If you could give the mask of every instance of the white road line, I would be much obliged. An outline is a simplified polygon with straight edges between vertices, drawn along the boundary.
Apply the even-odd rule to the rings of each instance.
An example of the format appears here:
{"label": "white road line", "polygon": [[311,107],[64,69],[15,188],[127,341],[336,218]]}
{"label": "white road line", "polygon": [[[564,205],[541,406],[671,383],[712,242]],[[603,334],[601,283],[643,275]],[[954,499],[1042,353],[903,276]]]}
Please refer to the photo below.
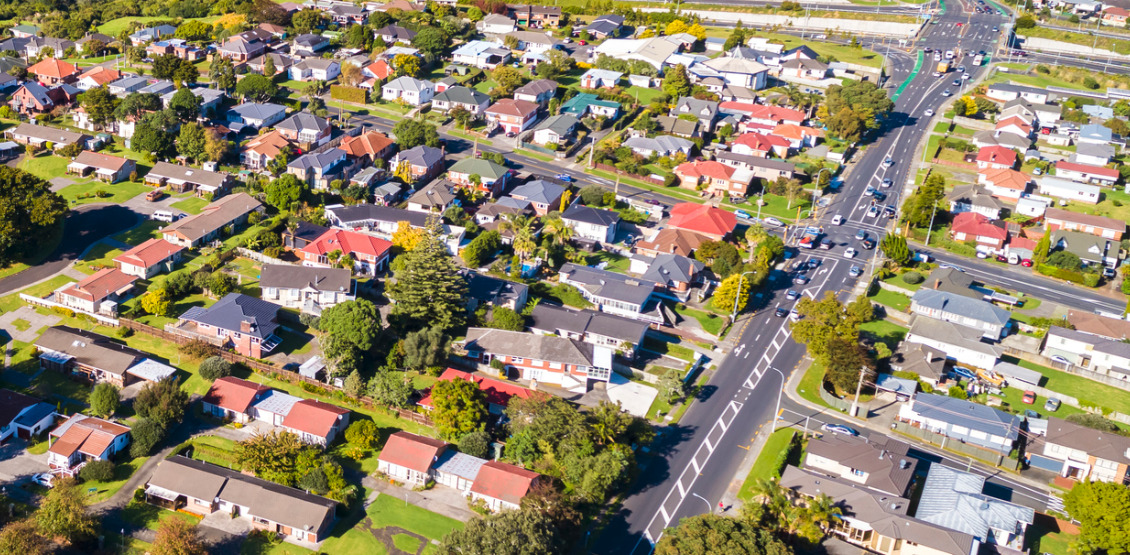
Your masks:
{"label": "white road line", "polygon": [[682,497],[686,497],[686,493],[682,485],[681,481],[677,481],[676,483],[679,489],[681,498]]}

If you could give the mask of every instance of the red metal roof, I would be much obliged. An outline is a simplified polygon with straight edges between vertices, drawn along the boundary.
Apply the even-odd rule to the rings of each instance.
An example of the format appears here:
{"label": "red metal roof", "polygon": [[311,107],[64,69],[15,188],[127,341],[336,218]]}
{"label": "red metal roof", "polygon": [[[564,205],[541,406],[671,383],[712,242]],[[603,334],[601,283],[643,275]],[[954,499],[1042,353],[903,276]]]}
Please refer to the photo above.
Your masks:
{"label": "red metal roof", "polygon": [[491,461],[484,464],[480,469],[471,488],[473,493],[500,500],[517,505],[528,492],[535,481],[539,478],[539,474],[513,465],[496,461]]}
{"label": "red metal roof", "polygon": [[358,253],[367,255],[378,259],[382,257],[391,249],[392,245],[389,241],[367,234],[352,231],[337,229],[329,229],[315,240],[304,247],[301,251],[319,255],[325,255],[335,250],[339,250],[344,254],[351,254]]}
{"label": "red metal roof", "polygon": [[391,435],[379,455],[379,460],[419,472],[426,473],[448,446],[447,442],[407,432],[400,431]]}
{"label": "red metal roof", "polygon": [[1117,169],[1108,168],[1064,161],[1060,161],[1056,162],[1056,170],[1062,169],[1068,171],[1072,171],[1091,174],[1106,177],[1117,180],[1120,175]]}
{"label": "red metal roof", "polygon": [[999,146],[988,146],[980,149],[977,156],[976,161],[980,162],[996,164],[1002,164],[1011,167],[1016,163],[1017,157],[1015,151]]}
{"label": "red metal roof", "polygon": [[106,298],[111,294],[133,284],[138,278],[134,276],[128,275],[115,268],[105,268],[64,290],[63,294],[89,301],[96,302]]}
{"label": "red metal roof", "polygon": [[956,215],[953,219],[951,231],[955,233],[964,233],[968,235],[989,237],[1003,241],[1007,238],[1007,230],[992,224],[990,219],[983,215],[972,212],[964,212]]}
{"label": "red metal roof", "polygon": [[[485,393],[489,404],[506,407],[512,397],[528,398],[535,392],[522,386],[487,377],[458,370],[451,368],[447,368],[438,380],[450,381],[457,379],[472,381]],[[427,407],[431,407],[432,402],[429,390],[418,404]]]}
{"label": "red metal roof", "polygon": [[259,394],[267,392],[271,389],[263,385],[233,377],[227,376],[216,380],[203,399],[204,402],[229,410],[244,414]]}
{"label": "red metal roof", "polygon": [[737,223],[737,218],[733,213],[710,206],[692,203],[680,203],[673,206],[670,211],[670,218],[668,222],[668,227],[690,230],[712,236],[724,236],[733,231]]}
{"label": "red metal roof", "polygon": [[178,252],[183,251],[184,247],[169,242],[163,239],[152,238],[129,250],[115,258],[114,261],[137,266],[148,268],[165,260]]}
{"label": "red metal roof", "polygon": [[341,416],[349,413],[349,410],[327,403],[312,399],[305,399],[294,404],[281,424],[285,427],[294,429],[323,438],[327,438],[330,432]]}

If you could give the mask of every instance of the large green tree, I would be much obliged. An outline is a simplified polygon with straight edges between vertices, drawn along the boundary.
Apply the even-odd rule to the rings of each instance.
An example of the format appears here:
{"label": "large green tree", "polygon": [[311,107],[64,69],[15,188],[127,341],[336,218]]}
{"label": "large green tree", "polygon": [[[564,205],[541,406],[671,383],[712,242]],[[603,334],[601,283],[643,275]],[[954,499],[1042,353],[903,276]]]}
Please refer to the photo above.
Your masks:
{"label": "large green tree", "polygon": [[171,378],[155,382],[149,382],[139,391],[134,401],[134,408],[138,415],[144,418],[152,419],[164,428],[175,422],[179,422],[183,419],[185,408],[188,402],[188,394],[180,388],[177,380]]}
{"label": "large green tree", "polygon": [[114,113],[119,103],[118,98],[111,94],[105,86],[101,86],[90,89],[79,95],[79,102],[90,120],[97,125],[103,125],[113,119]]}
{"label": "large green tree", "polygon": [[183,122],[195,120],[200,114],[200,100],[190,88],[183,87],[174,93],[169,102],[168,107]]}
{"label": "large green tree", "polygon": [[40,532],[47,537],[69,543],[91,538],[97,533],[97,521],[87,513],[84,501],[85,494],[74,479],[64,478],[56,481],[44,500],[34,514],[35,521]]}
{"label": "large green tree", "polygon": [[44,555],[51,552],[51,545],[47,538],[39,532],[38,527],[34,519],[29,519],[11,523],[0,529],[0,553],[7,553],[25,555]]}
{"label": "large green tree", "polygon": [[235,93],[246,101],[264,102],[269,100],[277,94],[278,88],[276,84],[269,78],[262,75],[251,74],[244,77],[235,85]]}
{"label": "large green tree", "polygon": [[404,366],[409,369],[421,370],[442,366],[450,352],[450,338],[440,329],[435,326],[414,331],[407,334],[403,342],[404,356]]}
{"label": "large green tree", "polygon": [[136,119],[147,113],[162,110],[162,104],[159,96],[152,93],[139,93],[135,92],[127,95],[120,101],[114,111],[114,117],[118,119]]}
{"label": "large green tree", "polygon": [[828,344],[833,338],[845,341],[853,341],[858,339],[860,322],[857,316],[849,312],[832,292],[827,292],[818,301],[804,296],[795,307],[801,318],[791,323],[791,331],[795,340],[807,346],[809,354],[815,358],[822,359],[827,355],[829,349]]}
{"label": "large green tree", "polygon": [[508,511],[470,520],[464,528],[455,530],[445,537],[440,549],[444,553],[484,554],[501,555],[542,555],[550,553],[562,553],[568,551],[557,525],[552,518],[543,511],[528,510]]}
{"label": "large green tree", "polygon": [[1130,490],[1120,483],[1100,482],[1082,482],[1074,485],[1064,498],[1065,509],[1072,519],[1080,522],[1080,534],[1076,548],[1081,553],[1130,553]]}
{"label": "large green tree", "polygon": [[416,36],[412,40],[412,45],[418,49],[423,53],[435,56],[442,54],[450,42],[445,32],[440,28],[433,26],[427,26],[420,29]]}
{"label": "large green tree", "polygon": [[395,282],[388,289],[388,296],[395,301],[391,314],[407,329],[420,329],[426,327],[435,327],[441,330],[450,330],[462,324],[466,314],[466,298],[467,284],[441,238],[437,226],[432,226],[413,250],[401,255],[406,259],[402,267],[394,271]]}
{"label": "large green tree", "polygon": [[939,204],[945,193],[945,178],[934,172],[925,181],[904,203],[902,211],[902,222],[917,228],[925,228],[930,225],[932,218],[938,222],[936,211],[945,214],[945,208],[938,208]]}
{"label": "large green tree", "polygon": [[21,257],[37,252],[52,235],[52,231],[68,211],[67,201],[51,190],[49,184],[36,176],[7,166],[0,165],[0,267],[4,267]]}
{"label": "large green tree", "polygon": [[[237,80],[233,63],[229,58],[222,58],[213,62],[209,69],[209,78],[216,87],[226,92],[236,86]],[[268,57],[268,63],[274,64],[269,57]]]}
{"label": "large green tree", "polygon": [[858,141],[864,130],[879,127],[878,119],[891,111],[895,105],[887,95],[886,91],[871,82],[861,81],[853,81],[840,85],[833,85],[827,89],[825,104],[821,110],[830,131],[837,136],[847,140]]}
{"label": "large green tree", "polygon": [[690,94],[693,87],[687,74],[685,66],[679,64],[672,68],[669,68],[664,77],[662,84],[662,90],[674,101]]}
{"label": "large green tree", "polygon": [[89,400],[91,411],[97,416],[104,418],[108,418],[116,412],[120,404],[120,397],[118,389],[111,383],[104,382],[95,385],[90,393]]}
{"label": "large green tree", "polygon": [[791,549],[768,531],[760,528],[743,519],[726,517],[714,514],[707,514],[682,519],[676,527],[667,529],[655,547],[655,555],[786,555],[792,553]]}
{"label": "large green tree", "polygon": [[307,188],[305,183],[293,174],[287,173],[273,180],[265,187],[266,195],[265,199],[266,203],[281,211],[288,209],[296,202],[301,199],[303,194]]}
{"label": "large green tree", "polygon": [[403,119],[393,126],[391,132],[402,150],[413,148],[420,145],[424,145],[432,147],[438,147],[440,143],[438,132],[435,126],[426,122],[414,119]]}
{"label": "large green tree", "polygon": [[150,113],[141,116],[141,121],[136,125],[134,134],[130,140],[130,147],[133,151],[145,154],[149,160],[153,161],[170,156],[175,150],[175,140],[170,131],[175,129],[178,122],[175,115],[168,109]]}
{"label": "large green tree", "polygon": [[474,381],[459,379],[438,381],[433,386],[431,392],[433,407],[430,415],[438,430],[443,437],[453,440],[460,438],[468,433],[484,429],[487,412],[487,406],[485,394]]}
{"label": "large green tree", "polygon": [[392,407],[405,408],[409,406],[411,397],[415,393],[415,389],[405,373],[392,370],[378,370],[368,384],[368,394],[375,401]]}
{"label": "large green tree", "polygon": [[345,374],[357,368],[362,356],[372,348],[375,340],[381,329],[381,319],[379,311],[373,303],[366,299],[357,299],[336,305],[325,310],[320,318],[319,327],[325,334],[321,341],[323,352],[329,360],[334,362],[335,374]]}
{"label": "large green tree", "polygon": [[205,158],[206,154],[207,134],[206,130],[196,122],[192,121],[181,126],[180,132],[175,144],[178,153],[193,161],[199,161]]}
{"label": "large green tree", "polygon": [[156,531],[155,539],[148,552],[152,555],[207,555],[208,551],[195,525],[190,521],[180,518],[166,518],[161,520]]}

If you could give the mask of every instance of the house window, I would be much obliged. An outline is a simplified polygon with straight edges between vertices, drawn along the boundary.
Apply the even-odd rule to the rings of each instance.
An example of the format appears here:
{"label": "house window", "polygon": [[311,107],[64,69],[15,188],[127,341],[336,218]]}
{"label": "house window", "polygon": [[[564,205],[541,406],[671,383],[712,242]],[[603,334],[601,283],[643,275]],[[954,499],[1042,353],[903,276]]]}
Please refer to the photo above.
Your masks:
{"label": "house window", "polygon": [[511,362],[516,364],[520,364],[524,363],[524,358],[520,357],[511,357]]}

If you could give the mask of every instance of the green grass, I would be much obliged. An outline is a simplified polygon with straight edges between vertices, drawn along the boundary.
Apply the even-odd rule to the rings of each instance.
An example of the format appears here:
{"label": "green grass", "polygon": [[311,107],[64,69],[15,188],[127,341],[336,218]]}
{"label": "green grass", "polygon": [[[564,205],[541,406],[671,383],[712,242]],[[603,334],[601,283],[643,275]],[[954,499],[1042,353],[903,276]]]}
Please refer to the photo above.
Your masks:
{"label": "green grass", "polygon": [[726,319],[714,314],[687,307],[681,303],[675,305],[675,312],[686,318],[692,318],[699,322],[703,329],[708,333],[715,336],[719,336]]}
{"label": "green grass", "polygon": [[590,266],[597,266],[602,262],[607,263],[603,269],[614,272],[621,273],[628,273],[631,262],[631,258],[612,252],[602,250],[587,257],[587,264]]}
{"label": "green grass", "polygon": [[873,340],[885,343],[893,350],[896,348],[897,344],[904,339],[909,329],[886,320],[874,320],[860,325],[860,332],[866,336],[870,336]]}
{"label": "green grass", "polygon": [[1108,217],[1123,221],[1130,221],[1130,195],[1118,190],[1104,188],[1101,201],[1094,205],[1087,205],[1075,202],[1069,202],[1065,209],[1073,212]]}
{"label": "green grass", "polygon": [[[1074,552],[1070,547],[1078,539],[1077,535],[1068,534],[1064,532],[1054,532],[1039,524],[1034,524],[1027,529],[1026,536],[1027,547],[1030,553],[1048,553],[1052,555],[1068,555]],[[1050,520],[1040,517],[1036,521]]]}
{"label": "green grass", "polygon": [[534,294],[543,298],[550,297],[565,305],[578,308],[589,308],[593,306],[587,299],[585,299],[575,287],[565,284],[550,285],[544,282],[539,282],[533,286]]}
{"label": "green grass", "polygon": [[[92,180],[67,186],[58,192],[72,204],[103,203],[120,204],[149,190],[148,186],[140,182],[134,183],[127,181],[111,184],[106,183],[96,180]],[[104,191],[111,194],[104,197],[93,195],[98,191]],[[84,198],[78,198],[86,195],[91,195]]]}
{"label": "green grass", "polygon": [[[922,286],[922,282],[915,284],[910,284],[903,279],[904,274],[898,274],[890,277],[882,281],[898,287],[914,291],[917,291]],[[922,276],[922,271],[918,273]]]}
{"label": "green grass", "polygon": [[645,106],[649,105],[653,99],[663,96],[665,94],[661,88],[647,88],[635,86],[630,86],[625,90],[625,94],[635,99],[638,98],[638,104]]}
{"label": "green grass", "polygon": [[194,525],[199,523],[201,518],[180,512],[176,512],[143,502],[131,501],[121,512],[122,519],[126,522],[152,530],[156,530],[160,522],[171,518],[183,520]]}
{"label": "green grass", "polygon": [[[201,445],[226,452],[230,452],[232,457],[235,457],[236,443],[232,440],[216,436],[201,436],[192,439],[193,445]],[[213,453],[205,449],[194,449],[192,452],[192,458],[227,468],[233,467],[231,461],[218,456],[214,456]]]}
{"label": "green grass", "polygon": [[197,214],[201,212],[203,208],[209,204],[207,200],[201,197],[193,196],[182,200],[181,200],[171,204],[170,206],[177,209],[190,214]]}
{"label": "green grass", "polygon": [[[119,491],[132,474],[138,470],[149,457],[139,457],[126,462],[115,464],[113,479],[107,482],[87,481],[82,484],[84,491],[93,489],[96,491],[87,497],[87,503],[92,504],[104,501]],[[53,375],[58,375],[53,372],[45,372],[42,376]]]}
{"label": "green grass", "polygon": [[422,544],[421,540],[416,537],[405,534],[395,534],[392,539],[395,547],[405,552],[414,554],[418,551]]}
{"label": "green grass", "polygon": [[935,124],[933,131],[934,133],[943,134],[949,131],[950,126],[950,122],[946,121],[940,121]]}
{"label": "green grass", "polygon": [[31,324],[26,320],[21,318],[15,320],[11,323],[13,327],[20,331],[26,331],[30,328]]}
{"label": "green grass", "polygon": [[910,298],[903,294],[885,290],[880,288],[875,294],[870,296],[872,301],[887,307],[895,309],[901,312],[906,311],[910,305]]}
{"label": "green grass", "polygon": [[808,401],[824,407],[828,407],[827,403],[823,401],[819,395],[819,390],[822,386],[823,378],[825,371],[823,364],[814,361],[802,377],[797,386],[797,393],[804,399]]}
{"label": "green grass", "polygon": [[113,236],[113,239],[135,246],[151,238],[160,238],[159,229],[168,224],[154,220],[146,220],[136,227]]}
{"label": "green grass", "polygon": [[[241,544],[240,551],[240,555],[303,555],[313,553],[313,551],[307,549],[296,545],[284,542],[281,540],[267,541],[263,535],[256,534],[248,536],[246,540]],[[368,551],[347,551],[344,553],[371,553]],[[372,553],[380,554],[387,553],[386,551],[373,551]]]}
{"label": "green grass", "polygon": [[780,477],[780,468],[776,466],[780,459],[780,454],[788,448],[796,434],[794,430],[786,428],[774,431],[768,438],[749,473],[743,482],[738,494],[738,499],[748,502],[753,494],[753,488],[758,480],[767,480]]}
{"label": "green grass", "polygon": [[125,252],[104,242],[100,242],[92,247],[85,257],[82,259],[82,263],[76,265],[75,268],[83,273],[92,274],[104,268],[111,268],[115,266],[113,259]]}
{"label": "green grass", "polygon": [[799,37],[790,35],[773,33],[758,33],[758,36],[763,36],[777,42],[783,43],[786,49],[801,45],[807,45],[819,54],[832,57],[841,62],[856,64],[876,68],[883,67],[884,57],[870,50],[843,45],[832,44],[808,40],[803,40]]}
{"label": "green grass", "polygon": [[494,146],[493,141],[461,131],[458,131],[453,129],[446,132],[447,134],[464,139],[473,143],[477,141],[479,145]]}
{"label": "green grass", "polygon": [[1039,372],[1045,377],[1045,381],[1041,385],[1050,390],[1077,398],[1084,403],[1090,403],[1105,409],[1117,411],[1126,414],[1130,413],[1130,391],[1120,389],[1095,382],[1086,378],[1039,365],[1025,360],[1009,360],[1023,367]]}
{"label": "green grass", "polygon": [[670,337],[670,339],[677,340],[677,338],[663,334],[646,335],[642,346],[648,350],[680,359],[686,362],[692,362],[697,356],[694,350],[676,343],[661,339],[658,336]]}
{"label": "green grass", "polygon": [[19,168],[44,180],[48,180],[65,175],[67,166],[71,161],[64,157],[44,154],[31,158],[25,157],[19,164]]}
{"label": "green grass", "polygon": [[[380,494],[366,510],[366,515],[371,519],[373,528],[398,527],[431,539],[439,540],[453,530],[463,528],[463,523],[423,509],[392,496]],[[359,526],[354,525],[348,528],[340,535],[332,536],[324,542],[321,550],[326,553],[387,553],[385,546],[370,533]],[[394,543],[399,549],[402,544],[394,539]]]}

